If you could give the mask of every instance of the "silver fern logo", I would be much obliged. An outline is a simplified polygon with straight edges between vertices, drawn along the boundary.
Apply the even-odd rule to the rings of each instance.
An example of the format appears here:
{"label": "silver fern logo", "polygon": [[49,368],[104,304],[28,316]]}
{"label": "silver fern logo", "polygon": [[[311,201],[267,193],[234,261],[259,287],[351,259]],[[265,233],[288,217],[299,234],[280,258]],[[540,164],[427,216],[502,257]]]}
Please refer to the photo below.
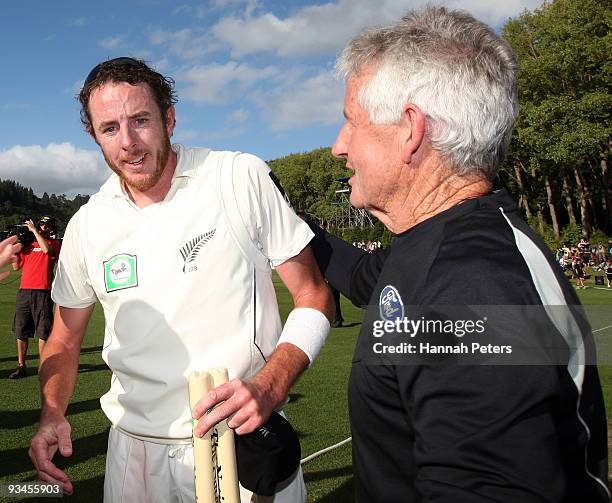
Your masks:
{"label": "silver fern logo", "polygon": [[193,272],[197,270],[197,265],[188,265],[195,261],[204,244],[205,244],[214,236],[216,229],[210,231],[200,235],[187,242],[180,250],[181,255],[184,261],[183,272]]}

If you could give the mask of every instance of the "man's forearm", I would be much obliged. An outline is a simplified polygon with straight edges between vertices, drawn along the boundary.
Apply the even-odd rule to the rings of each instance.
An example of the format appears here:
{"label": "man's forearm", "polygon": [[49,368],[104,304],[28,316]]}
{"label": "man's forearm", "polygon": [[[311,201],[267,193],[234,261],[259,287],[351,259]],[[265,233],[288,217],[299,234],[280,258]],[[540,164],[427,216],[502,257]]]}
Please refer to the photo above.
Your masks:
{"label": "man's forearm", "polygon": [[64,415],[73,392],[77,376],[80,347],[71,347],[51,337],[45,346],[44,355],[40,370],[42,404],[41,411],[41,423],[46,417]]}
{"label": "man's forearm", "polygon": [[32,231],[41,249],[45,254],[49,254],[49,253],[51,249],[47,241],[38,231],[38,230],[35,229]]}
{"label": "man's forearm", "polygon": [[76,382],[80,350],[88,322],[94,307],[92,304],[90,307],[76,309],[61,307],[56,307],[53,329],[45,346],[40,371],[42,401],[41,416],[41,423],[48,417],[56,417],[60,415],[64,415],[72,394]]}
{"label": "man's forearm", "polygon": [[328,320],[332,321],[335,314],[335,304],[329,288],[324,282],[320,282],[317,289],[311,289],[303,292],[295,296],[294,301],[294,309],[301,308],[310,308],[321,312]]}
{"label": "man's forearm", "polygon": [[306,369],[310,362],[308,357],[303,351],[293,344],[287,343],[280,343],[267,361],[266,365],[262,369],[251,381],[270,398],[275,409],[282,404],[288,395],[289,391],[300,375]]}
{"label": "man's forearm", "polygon": [[353,302],[356,306],[361,307],[368,303],[389,250],[378,250],[372,253],[368,253],[330,234],[314,224],[310,224],[315,236],[310,243],[319,266],[328,282]]}

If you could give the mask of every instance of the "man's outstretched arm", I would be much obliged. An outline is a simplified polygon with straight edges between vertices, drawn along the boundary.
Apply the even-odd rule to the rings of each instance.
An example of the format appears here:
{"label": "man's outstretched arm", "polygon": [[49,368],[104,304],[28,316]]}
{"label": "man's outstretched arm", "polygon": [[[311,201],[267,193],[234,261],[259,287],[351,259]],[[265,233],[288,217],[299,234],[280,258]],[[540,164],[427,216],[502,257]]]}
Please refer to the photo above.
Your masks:
{"label": "man's outstretched arm", "polygon": [[360,308],[368,304],[388,254],[389,248],[376,250],[372,254],[358,248],[327,232],[312,222],[308,223],[315,236],[310,243],[319,267],[328,282],[347,297],[355,305]]}
{"label": "man's outstretched arm", "polygon": [[62,484],[64,492],[70,495],[73,491],[73,486],[67,474],[55,466],[52,460],[58,449],[62,456],[67,457],[72,455],[72,444],[70,435],[71,427],[64,416],[76,382],[80,349],[87,325],[94,307],[94,305],[80,309],[57,307],[52,331],[45,346],[40,369],[42,404],[39,430],[32,439],[29,451],[29,455],[38,473],[39,479],[46,482],[58,482]]}

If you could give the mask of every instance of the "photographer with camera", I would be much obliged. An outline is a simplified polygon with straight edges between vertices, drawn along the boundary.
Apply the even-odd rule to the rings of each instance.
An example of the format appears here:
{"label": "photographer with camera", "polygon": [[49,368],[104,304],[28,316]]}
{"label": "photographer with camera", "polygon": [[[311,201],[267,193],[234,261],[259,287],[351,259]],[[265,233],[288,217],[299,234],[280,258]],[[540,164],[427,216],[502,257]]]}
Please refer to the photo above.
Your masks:
{"label": "photographer with camera", "polygon": [[39,355],[42,355],[45,343],[51,330],[53,315],[53,304],[50,293],[54,267],[60,252],[60,242],[51,237],[55,231],[55,218],[48,216],[43,216],[36,226],[32,220],[27,220],[24,225],[33,235],[34,241],[27,243],[22,243],[22,248],[17,257],[17,261],[13,262],[13,269],[22,271],[20,288],[17,293],[13,328],[13,332],[17,340],[18,366],[16,371],[9,375],[9,379],[19,379],[27,376],[26,366],[25,362],[30,338],[36,336],[38,340]]}

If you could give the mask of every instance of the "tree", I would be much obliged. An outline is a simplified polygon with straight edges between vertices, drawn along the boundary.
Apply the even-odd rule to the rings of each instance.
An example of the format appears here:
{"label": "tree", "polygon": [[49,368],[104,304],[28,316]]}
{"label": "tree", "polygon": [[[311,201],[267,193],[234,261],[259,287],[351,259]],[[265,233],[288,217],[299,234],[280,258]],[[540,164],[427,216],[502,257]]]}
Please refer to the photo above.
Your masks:
{"label": "tree", "polygon": [[[545,193],[551,218],[558,234],[559,224],[555,220],[558,206],[562,206],[570,221],[576,218],[573,206],[574,191],[578,199],[583,230],[588,236],[592,224],[599,216],[603,227],[608,231],[612,230],[612,211],[608,166],[611,152],[612,127],[611,123],[612,99],[610,88],[612,80],[612,64],[609,56],[612,52],[612,13],[609,0],[554,0],[531,12],[526,12],[505,24],[502,33],[520,57],[521,71],[519,79],[520,110],[511,151],[525,164],[536,161],[537,173],[544,181],[539,190]],[[593,200],[603,201],[602,207],[594,207]],[[506,164],[505,169],[515,171],[516,167]]]}
{"label": "tree", "polygon": [[88,201],[89,196],[77,195],[72,201],[64,195],[59,195],[44,193],[42,198],[38,198],[31,188],[26,188],[11,180],[0,180],[0,230],[4,230],[11,225],[22,223],[27,219],[31,218],[35,220],[46,214],[56,217],[58,233],[61,236],[68,221],[79,208]]}

